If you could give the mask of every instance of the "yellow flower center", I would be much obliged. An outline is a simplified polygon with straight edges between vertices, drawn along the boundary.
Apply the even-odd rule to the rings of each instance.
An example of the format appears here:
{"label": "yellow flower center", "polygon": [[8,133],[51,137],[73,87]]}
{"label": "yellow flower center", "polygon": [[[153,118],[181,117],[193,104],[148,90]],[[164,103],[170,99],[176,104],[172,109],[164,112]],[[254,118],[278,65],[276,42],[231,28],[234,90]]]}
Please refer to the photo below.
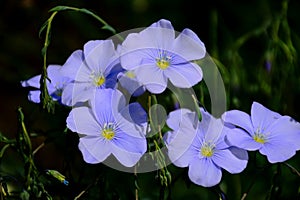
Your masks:
{"label": "yellow flower center", "polygon": [[204,143],[201,148],[201,155],[205,157],[211,157],[214,153],[214,145],[209,143]]}
{"label": "yellow flower center", "polygon": [[170,63],[168,61],[161,59],[162,60],[157,60],[157,65],[160,69],[164,69],[163,70],[169,67]]}
{"label": "yellow flower center", "polygon": [[99,86],[103,85],[105,81],[105,77],[102,75],[100,76],[98,76],[94,77],[94,82],[95,86],[99,87]]}
{"label": "yellow flower center", "polygon": [[170,65],[171,60],[171,56],[168,55],[166,51],[160,51],[159,54],[158,58],[156,58],[156,64],[159,68],[163,70],[167,69]]}
{"label": "yellow flower center", "polygon": [[136,77],[134,73],[135,72],[129,71],[128,70],[125,74],[126,76],[132,79]]}
{"label": "yellow flower center", "polygon": [[255,133],[255,135],[253,137],[254,140],[259,143],[264,144],[266,141],[265,135],[264,135],[260,133]]}
{"label": "yellow flower center", "polygon": [[102,135],[105,139],[110,140],[114,138],[115,134],[116,133],[112,130],[108,130],[106,129],[102,131]]}
{"label": "yellow flower center", "polygon": [[115,127],[113,123],[109,123],[105,124],[102,130],[102,133],[101,133],[104,138],[108,140],[112,140],[114,138],[115,134]]}

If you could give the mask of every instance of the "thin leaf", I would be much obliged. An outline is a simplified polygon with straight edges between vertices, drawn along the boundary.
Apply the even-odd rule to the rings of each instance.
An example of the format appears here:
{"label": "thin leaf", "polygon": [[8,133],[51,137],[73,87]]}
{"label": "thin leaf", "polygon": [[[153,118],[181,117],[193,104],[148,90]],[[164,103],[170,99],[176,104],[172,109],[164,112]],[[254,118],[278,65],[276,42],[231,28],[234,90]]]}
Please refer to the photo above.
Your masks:
{"label": "thin leaf", "polygon": [[94,13],[87,9],[83,8],[79,9],[79,11],[89,15],[94,15]]}
{"label": "thin leaf", "polygon": [[39,31],[39,37],[41,37],[42,32],[45,30],[48,25],[49,21],[49,19],[47,19],[41,27]]}
{"label": "thin leaf", "polygon": [[67,10],[71,8],[67,6],[57,6],[49,10],[49,12],[53,12]]}
{"label": "thin leaf", "polygon": [[107,24],[108,25],[104,25],[101,29],[111,31],[113,33],[117,32],[116,31],[114,28]]}
{"label": "thin leaf", "polygon": [[10,144],[7,144],[1,149],[0,154],[0,160],[3,156],[3,155],[8,147],[10,147]]}

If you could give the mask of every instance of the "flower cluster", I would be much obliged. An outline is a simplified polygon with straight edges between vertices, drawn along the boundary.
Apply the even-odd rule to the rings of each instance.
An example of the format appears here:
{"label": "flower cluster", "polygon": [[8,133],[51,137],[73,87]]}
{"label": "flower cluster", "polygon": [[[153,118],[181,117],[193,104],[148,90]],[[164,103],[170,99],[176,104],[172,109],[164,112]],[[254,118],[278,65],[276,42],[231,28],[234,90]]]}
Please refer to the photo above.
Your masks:
{"label": "flower cluster", "polygon": [[[167,88],[169,84],[178,88],[191,88],[202,80],[203,75],[200,67],[193,61],[201,59],[205,56],[206,52],[205,46],[195,33],[189,29],[185,29],[176,37],[172,24],[167,20],[162,19],[138,33],[130,33],[116,49],[112,40],[98,40],[86,42],[82,50],[75,50],[62,66],[50,65],[47,70],[49,80],[47,84],[48,91],[53,100],[71,108],[66,124],[71,131],[78,133],[80,138],[78,146],[86,163],[101,163],[112,154],[123,166],[130,167],[136,165],[141,158],[147,151],[147,142],[146,137],[149,132],[149,122],[145,109],[137,102],[130,103],[125,96],[124,92],[137,97],[147,92],[153,95],[163,93]],[[300,147],[300,124],[291,118],[269,110],[257,102],[253,102],[250,116],[242,111],[234,110],[225,112],[221,118],[216,118],[200,107],[201,121],[197,112],[184,108],[180,108],[169,113],[166,123],[171,130],[163,134],[164,140],[170,160],[176,167],[189,167],[188,174],[191,181],[201,186],[210,187],[220,183],[223,169],[231,173],[240,173],[246,168],[248,161],[248,151],[258,150],[262,154],[266,156],[270,163],[282,162],[292,157]],[[39,89],[39,75],[21,83],[25,87],[29,86]],[[29,100],[40,103],[40,91],[36,90],[29,93]]]}

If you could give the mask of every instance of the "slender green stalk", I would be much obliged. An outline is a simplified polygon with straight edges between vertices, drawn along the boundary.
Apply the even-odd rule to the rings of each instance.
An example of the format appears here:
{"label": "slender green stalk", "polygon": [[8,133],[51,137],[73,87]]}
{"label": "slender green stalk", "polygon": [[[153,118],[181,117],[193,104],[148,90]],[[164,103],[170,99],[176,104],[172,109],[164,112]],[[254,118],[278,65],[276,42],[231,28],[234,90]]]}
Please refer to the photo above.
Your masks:
{"label": "slender green stalk", "polygon": [[[29,189],[31,184],[31,175],[33,168],[35,168],[32,156],[32,146],[30,138],[24,122],[24,115],[21,107],[18,108],[19,116],[19,120],[21,124],[22,131],[22,135],[20,135],[20,141],[23,137],[27,150],[27,155],[23,155],[25,160],[27,159],[28,165],[27,175],[26,182],[27,189]],[[19,148],[23,148],[25,147],[21,147]],[[19,145],[24,145],[22,144],[21,144]],[[26,153],[24,152],[23,152],[24,154]]]}
{"label": "slender green stalk", "polygon": [[47,85],[47,80],[52,81],[48,78],[47,69],[47,51],[48,47],[50,44],[50,37],[51,25],[53,20],[55,16],[58,12],[56,11],[57,12],[53,12],[49,19],[47,20],[46,25],[47,27],[45,39],[44,46],[42,50],[43,62],[43,68],[40,81],[40,89],[41,91],[40,98],[42,102],[42,105],[44,109],[47,108],[48,112],[52,111],[53,113],[54,109],[54,105],[52,99],[49,94],[48,92]]}

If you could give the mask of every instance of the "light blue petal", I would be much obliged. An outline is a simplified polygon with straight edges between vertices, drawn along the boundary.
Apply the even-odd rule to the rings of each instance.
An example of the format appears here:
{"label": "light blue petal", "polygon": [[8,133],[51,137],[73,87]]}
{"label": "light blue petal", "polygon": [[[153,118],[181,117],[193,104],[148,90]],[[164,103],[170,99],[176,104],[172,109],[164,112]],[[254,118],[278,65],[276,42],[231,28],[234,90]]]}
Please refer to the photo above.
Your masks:
{"label": "light blue petal", "polygon": [[86,162],[92,164],[96,164],[104,161],[112,152],[112,144],[108,141],[102,140],[101,138],[97,137],[82,137],[80,139],[78,147],[82,154],[85,161]]}
{"label": "light blue petal", "polygon": [[120,91],[111,89],[97,89],[95,92],[94,96],[91,100],[91,106],[95,116],[100,124],[109,123],[115,123],[119,115],[119,112],[124,108],[126,104],[126,100],[124,96]]}
{"label": "light blue petal", "polygon": [[116,133],[115,137],[113,138],[112,143],[120,148],[121,148],[129,152],[144,154],[146,152],[147,148],[147,142],[145,137],[136,137],[132,135],[122,131],[118,130]]}
{"label": "light blue petal", "polygon": [[[211,115],[209,120],[207,117],[203,118],[199,125],[199,127],[201,127],[202,123],[205,125],[202,127],[207,129],[202,129],[200,128],[200,130],[203,130],[204,138],[205,141],[211,143],[218,143],[218,141],[223,139],[225,134],[224,132],[226,128],[222,122],[221,119],[217,119],[212,116]],[[208,120],[210,121],[207,121]]]}
{"label": "light blue petal", "polygon": [[123,94],[119,90],[115,89],[113,90],[112,91],[112,110],[114,114],[114,116],[117,116],[121,111],[128,103],[128,102]]}
{"label": "light blue petal", "polygon": [[72,99],[73,93],[74,83],[71,83],[69,84],[63,89],[62,94],[61,100],[62,104],[63,104],[67,106],[72,106],[73,104]]}
{"label": "light blue petal", "polygon": [[68,129],[69,129],[74,132],[85,135],[94,136],[96,137],[101,135],[101,127],[92,114],[92,112],[89,108],[85,107],[76,107],[78,108],[73,108],[69,114],[66,121]]}
{"label": "light blue petal", "polygon": [[61,70],[62,75],[68,77],[72,80],[75,80],[79,69],[83,62],[84,57],[83,55],[83,51],[81,50],[77,50],[72,53],[62,67]]}
{"label": "light blue petal", "polygon": [[248,132],[249,134],[253,135],[255,130],[253,130],[253,127],[250,116],[247,113],[237,110],[226,111],[222,116],[222,120],[226,122],[227,123],[232,124],[241,128]]}
{"label": "light blue petal", "polygon": [[62,104],[69,106],[73,106],[79,103],[85,102],[91,99],[95,96],[96,88],[91,85],[89,84],[91,83],[68,83],[63,90],[62,95]]}
{"label": "light blue petal", "polygon": [[[180,167],[185,167],[189,166],[190,163],[196,158],[198,158],[199,152],[199,150],[194,148],[188,148],[180,157],[175,160],[171,159],[172,162],[175,166]],[[170,152],[169,155],[171,154],[170,150],[167,151]]]}
{"label": "light blue petal", "polygon": [[[118,76],[119,83],[120,83],[122,87],[126,89],[130,94],[131,95],[136,97],[142,95],[145,91],[146,90],[144,86],[139,82],[137,80],[135,77],[133,78],[128,77],[126,74],[127,73],[120,73]],[[136,73],[134,72],[129,72],[134,74]]]}
{"label": "light blue petal", "polygon": [[40,81],[41,75],[36,75],[38,76],[35,76],[25,81],[21,81],[22,88],[23,87],[29,87],[40,88]]}
{"label": "light blue petal", "polygon": [[260,149],[263,145],[263,144],[256,142],[253,138],[253,137],[243,130],[238,128],[233,128],[235,129],[228,129],[226,136],[230,144],[230,145],[238,147],[246,150],[253,151]]}
{"label": "light blue petal", "polygon": [[118,75],[124,71],[124,70],[119,63],[118,64],[114,66],[111,69],[110,67],[106,68],[106,72],[104,74],[105,78],[105,82],[99,87],[97,88],[102,88],[102,89],[106,88],[110,88],[113,89],[117,88],[117,79]]}
{"label": "light blue petal", "polygon": [[[246,159],[241,159],[234,154],[232,152],[230,149],[225,149],[221,150],[217,150],[216,153],[215,151],[212,157],[213,162],[218,166],[224,169],[230,173],[233,174],[242,172],[246,167],[248,162],[248,157],[244,158]],[[239,155],[243,154],[247,155],[247,151],[241,149],[237,150],[237,148],[236,147],[235,151],[242,151],[240,153],[238,152],[234,152],[239,154]]]}
{"label": "light blue petal", "polygon": [[204,45],[204,44],[192,30],[188,29],[184,29],[174,41],[172,49],[174,53],[175,53],[187,61],[196,60],[200,59],[204,57],[206,53],[206,49]]}
{"label": "light blue petal", "polygon": [[91,76],[92,70],[88,68],[87,64],[84,59],[83,51],[81,50],[76,50],[78,51],[74,51],[61,68],[60,71],[63,77],[64,76],[70,78],[70,80],[75,80],[81,82],[86,82],[91,81]]}
{"label": "light blue petal", "polygon": [[81,83],[85,83],[89,82],[90,84],[94,84],[94,78],[97,76],[101,75],[89,67],[86,62],[83,62],[78,69],[77,72],[76,76],[74,78],[75,82]]}
{"label": "light blue petal", "polygon": [[272,142],[272,140],[281,140],[284,142],[289,142],[296,150],[300,150],[300,123],[292,119],[291,117],[287,116],[283,116],[273,122],[265,132],[266,133],[268,138],[267,138],[269,142]]}
{"label": "light blue petal", "polygon": [[181,63],[183,64],[173,65],[172,65],[165,70],[164,73],[169,79],[172,83],[175,86],[181,88],[189,88],[193,86],[201,81],[203,76],[201,68],[196,64],[192,63]]}
{"label": "light blue petal", "polygon": [[153,51],[164,50],[168,51],[171,50],[172,44],[175,38],[175,32],[170,22],[166,20],[160,20],[138,33],[132,33],[127,36],[123,42],[120,51],[120,58],[122,66],[127,70],[132,70],[141,65],[143,59],[151,58],[151,59],[155,58],[151,52]]}
{"label": "light blue petal", "polygon": [[225,149],[229,147],[230,145],[228,144],[230,144],[227,139],[226,136],[228,132],[228,131],[232,130],[227,127],[223,126],[223,123],[222,126],[223,127],[215,143],[218,147],[218,149]]}
{"label": "light blue petal", "polygon": [[[214,119],[212,115],[201,107],[198,109],[200,109],[201,115],[202,118],[200,124],[199,122],[198,128],[203,134],[206,133],[209,127],[212,120]],[[204,136],[203,137],[204,139]]]}
{"label": "light blue petal", "polygon": [[218,119],[213,116],[202,108],[200,108],[202,119],[198,126],[199,134],[200,134],[199,138],[201,138],[200,141],[204,141],[208,143],[218,144],[224,146],[222,142],[220,142],[224,140],[225,132],[227,129],[224,125],[221,119]]}
{"label": "light blue petal", "polygon": [[120,59],[119,55],[118,55],[115,50],[114,56],[112,56],[109,60],[107,65],[103,74],[104,74],[104,76],[109,78],[113,77],[117,78],[117,75],[121,72],[125,71],[125,70],[120,63]]}
{"label": "light blue petal", "polygon": [[281,117],[281,115],[277,113],[270,110],[259,103],[255,102],[253,102],[251,109],[251,118],[254,129],[255,130],[259,128],[260,129],[265,129],[269,127],[274,121]]}
{"label": "light blue petal", "polygon": [[284,137],[278,137],[277,140],[273,139],[269,142],[266,142],[263,146],[259,151],[261,154],[265,155],[270,163],[284,162],[292,157],[296,154],[296,147],[292,143],[284,141]]}
{"label": "light blue petal", "polygon": [[156,23],[153,24],[149,27],[148,27],[139,33],[140,38],[144,39],[143,45],[144,43],[143,48],[154,48],[164,50],[171,50],[173,41],[174,43],[175,37],[175,32],[170,22],[166,20],[161,20]]}
{"label": "light blue petal", "polygon": [[103,125],[106,123],[115,123],[115,118],[113,114],[112,107],[113,106],[118,106],[118,104],[115,105],[113,104],[114,100],[112,97],[113,93],[113,90],[111,89],[100,89],[95,91],[94,97],[90,99],[91,105],[94,115],[95,115],[98,122]]}
{"label": "light blue petal", "polygon": [[121,164],[127,167],[131,167],[135,165],[139,160],[142,156],[146,150],[144,152],[144,150],[146,146],[146,141],[142,144],[139,142],[135,144],[136,143],[130,143],[130,145],[136,145],[138,150],[141,150],[138,152],[133,152],[129,151],[126,149],[122,148],[117,145],[113,145],[112,148],[112,153]]}
{"label": "light blue petal", "polygon": [[159,21],[155,22],[149,26],[152,27],[159,28],[172,29],[170,30],[174,29],[170,21],[165,19],[160,19]]}
{"label": "light blue petal", "polygon": [[201,153],[200,152],[202,146],[205,141],[204,139],[205,135],[206,134],[199,129],[196,130],[196,135],[192,143],[190,148],[194,148],[198,153],[199,151],[198,156],[202,157]]}
{"label": "light blue petal", "polygon": [[[54,85],[50,84],[47,80],[47,85],[48,93],[51,95],[55,93],[56,91],[57,93],[57,90]],[[52,98],[53,100],[53,97]]]}
{"label": "light blue petal", "polygon": [[146,89],[143,85],[141,86],[135,90],[133,91],[132,96],[135,97],[141,96],[141,95],[145,93]]}
{"label": "light blue petal", "polygon": [[116,77],[110,77],[112,76],[108,77],[107,77],[104,84],[100,87],[97,87],[103,89],[107,88],[116,89],[117,85],[117,81]]}
{"label": "light blue petal", "polygon": [[94,40],[87,42],[84,46],[84,57],[88,67],[92,72],[96,72],[96,73],[100,72],[104,73],[106,69],[112,62],[112,58],[114,58],[116,53],[114,45],[112,41],[113,40]]}
{"label": "light blue petal", "polygon": [[185,115],[187,113],[193,113],[188,109],[184,108],[182,109],[178,109],[174,111],[170,112],[167,118],[166,122],[169,128],[170,128],[175,131],[177,131],[179,129],[180,125],[183,121],[184,117],[182,116]]}
{"label": "light blue petal", "polygon": [[152,57],[152,50],[148,46],[152,45],[144,42],[146,41],[141,39],[140,40],[140,35],[136,33],[133,33],[128,35],[124,41],[123,41],[120,54],[120,61],[123,68],[127,70],[132,70],[140,66],[144,58]]}
{"label": "light blue petal", "polygon": [[31,101],[35,103],[40,103],[40,94],[41,94],[40,90],[32,90],[34,91],[29,91],[28,96],[28,100]]}
{"label": "light blue petal", "polygon": [[135,103],[132,103],[122,109],[121,108],[120,114],[120,118],[118,119],[124,120],[124,122],[135,125],[139,125],[147,123],[147,114],[143,107],[138,103],[137,102],[133,102]]}
{"label": "light blue petal", "polygon": [[177,131],[172,132],[173,136],[172,135],[172,139],[167,145],[168,151],[168,155],[171,161],[182,167],[187,166],[190,160],[190,153],[185,154],[186,151],[189,151],[190,148],[194,148],[190,150],[193,151],[199,151],[199,145],[195,150],[193,145],[192,147],[193,142],[196,137],[197,131],[194,127],[194,121],[192,121],[188,115],[184,115],[180,127]]}
{"label": "light blue petal", "polygon": [[211,187],[216,185],[220,182],[222,177],[222,173],[221,169],[212,162],[211,159],[194,159],[190,164],[189,166],[188,175],[191,181],[198,185],[205,187]]}
{"label": "light blue petal", "polygon": [[[147,129],[147,123],[145,122],[141,123],[137,123],[133,120],[137,120],[136,117],[138,117],[138,114],[135,115],[137,116],[130,116],[130,114],[128,114],[128,108],[126,108],[124,112],[124,109],[121,114],[120,114],[116,117],[116,121],[118,128],[119,131],[124,132],[129,135],[136,138],[145,138],[146,133]],[[143,118],[147,117],[142,115],[144,115],[145,114],[141,113],[142,117]],[[145,119],[142,119],[143,122]],[[132,117],[134,118],[131,118]]]}
{"label": "light blue petal", "polygon": [[153,64],[154,65],[146,65],[141,67],[136,70],[136,73],[138,81],[142,83],[151,93],[157,94],[161,93],[166,89],[167,85],[167,79],[163,73],[163,71],[161,70]]}
{"label": "light blue petal", "polygon": [[51,81],[51,85],[53,85],[54,87],[61,84],[59,83],[62,82],[63,77],[64,77],[61,72],[61,66],[59,65],[49,65],[47,69],[47,73],[49,78]]}
{"label": "light blue petal", "polygon": [[170,143],[175,136],[175,134],[172,134],[176,132],[172,131],[166,131],[168,132],[164,133],[163,138],[164,143],[167,145]]}
{"label": "light blue petal", "polygon": [[229,146],[229,149],[233,155],[237,158],[241,160],[247,160],[247,161],[249,160],[248,153],[247,151],[236,147],[231,146],[230,148]]}

